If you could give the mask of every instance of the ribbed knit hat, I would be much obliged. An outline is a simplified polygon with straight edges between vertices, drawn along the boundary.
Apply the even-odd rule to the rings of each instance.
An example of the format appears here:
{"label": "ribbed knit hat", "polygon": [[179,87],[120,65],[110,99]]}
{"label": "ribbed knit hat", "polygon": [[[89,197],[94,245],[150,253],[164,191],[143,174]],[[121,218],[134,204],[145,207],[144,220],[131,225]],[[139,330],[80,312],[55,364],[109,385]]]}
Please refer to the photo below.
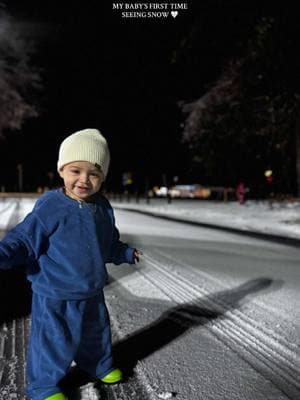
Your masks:
{"label": "ribbed knit hat", "polygon": [[74,133],[66,138],[61,144],[59,150],[59,156],[57,166],[58,171],[66,164],[77,161],[87,161],[93,164],[98,164],[101,168],[105,178],[109,169],[110,155],[108,145],[106,140],[97,129],[85,129]]}

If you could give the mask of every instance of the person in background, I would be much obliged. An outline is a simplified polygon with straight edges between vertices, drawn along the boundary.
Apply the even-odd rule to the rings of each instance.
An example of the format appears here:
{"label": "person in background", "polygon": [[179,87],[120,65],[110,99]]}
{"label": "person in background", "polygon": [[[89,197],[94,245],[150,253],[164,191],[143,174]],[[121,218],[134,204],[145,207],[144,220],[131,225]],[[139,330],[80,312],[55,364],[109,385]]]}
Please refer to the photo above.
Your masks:
{"label": "person in background", "polygon": [[242,205],[245,204],[246,198],[246,194],[248,190],[245,185],[243,181],[242,181],[237,185],[236,190],[236,196],[239,203],[240,204]]}

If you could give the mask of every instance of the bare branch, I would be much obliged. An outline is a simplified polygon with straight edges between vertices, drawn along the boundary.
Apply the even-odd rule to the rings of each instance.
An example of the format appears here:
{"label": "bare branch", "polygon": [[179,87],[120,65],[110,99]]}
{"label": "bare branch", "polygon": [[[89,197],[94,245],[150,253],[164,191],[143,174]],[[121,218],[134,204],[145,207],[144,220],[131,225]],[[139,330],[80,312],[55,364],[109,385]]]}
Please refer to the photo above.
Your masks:
{"label": "bare branch", "polygon": [[32,43],[27,43],[22,36],[17,23],[9,16],[4,11],[0,10],[0,137],[4,135],[7,130],[19,130],[26,119],[38,116],[38,111],[30,99],[35,91],[41,87],[39,71],[30,65],[30,58],[33,51]]}

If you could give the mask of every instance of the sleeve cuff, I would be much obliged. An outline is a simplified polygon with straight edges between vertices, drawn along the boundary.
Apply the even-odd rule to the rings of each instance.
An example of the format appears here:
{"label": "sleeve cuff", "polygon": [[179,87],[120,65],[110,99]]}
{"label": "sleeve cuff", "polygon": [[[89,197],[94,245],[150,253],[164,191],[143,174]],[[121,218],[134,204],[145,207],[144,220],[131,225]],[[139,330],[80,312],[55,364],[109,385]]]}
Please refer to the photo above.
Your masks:
{"label": "sleeve cuff", "polygon": [[134,259],[134,255],[135,249],[133,248],[129,247],[126,249],[125,256],[127,263],[131,264],[135,264]]}

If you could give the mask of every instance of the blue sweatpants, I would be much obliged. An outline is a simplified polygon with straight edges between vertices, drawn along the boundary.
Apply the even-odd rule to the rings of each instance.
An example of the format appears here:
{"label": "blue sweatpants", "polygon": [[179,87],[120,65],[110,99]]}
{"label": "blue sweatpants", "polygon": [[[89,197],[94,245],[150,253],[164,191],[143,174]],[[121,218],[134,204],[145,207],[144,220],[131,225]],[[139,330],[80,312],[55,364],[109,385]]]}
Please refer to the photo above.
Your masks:
{"label": "blue sweatpants", "polygon": [[34,292],[32,304],[32,319],[31,334],[27,359],[27,394],[31,400],[41,400],[59,391],[59,382],[67,373],[72,361],[76,362],[77,366],[92,376],[101,378],[113,369],[112,358],[111,332],[109,318],[103,295],[83,300],[59,300],[44,297]]}

